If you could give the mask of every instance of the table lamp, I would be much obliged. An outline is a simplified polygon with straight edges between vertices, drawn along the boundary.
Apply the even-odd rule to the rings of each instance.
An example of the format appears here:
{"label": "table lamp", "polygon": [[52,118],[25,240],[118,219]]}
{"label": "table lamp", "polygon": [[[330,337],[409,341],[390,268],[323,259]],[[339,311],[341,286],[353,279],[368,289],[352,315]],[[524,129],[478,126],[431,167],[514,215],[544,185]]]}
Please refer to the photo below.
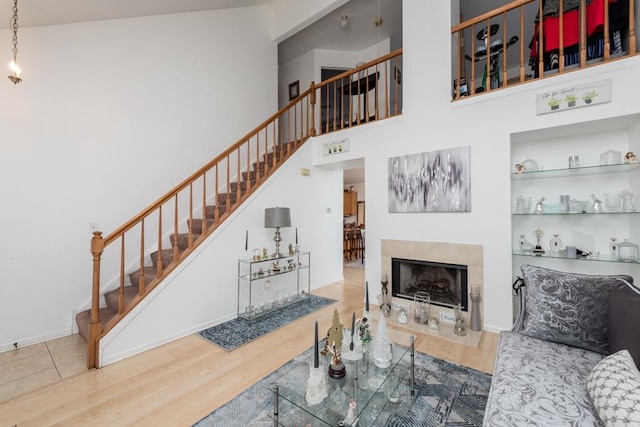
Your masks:
{"label": "table lamp", "polygon": [[291,227],[290,210],[291,209],[282,207],[265,208],[265,228],[275,228],[276,230],[274,240],[276,249],[273,257],[281,257],[282,255],[279,250],[281,240],[280,229],[282,227]]}

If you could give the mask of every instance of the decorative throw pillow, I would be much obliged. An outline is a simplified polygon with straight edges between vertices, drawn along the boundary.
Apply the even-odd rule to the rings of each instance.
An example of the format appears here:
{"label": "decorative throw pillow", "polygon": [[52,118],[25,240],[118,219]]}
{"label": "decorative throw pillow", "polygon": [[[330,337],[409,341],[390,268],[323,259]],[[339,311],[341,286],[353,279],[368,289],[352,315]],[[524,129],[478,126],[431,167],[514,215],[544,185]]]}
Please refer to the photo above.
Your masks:
{"label": "decorative throw pillow", "polygon": [[637,328],[640,323],[640,290],[629,283],[625,283],[625,286],[613,290],[609,300],[608,321],[608,342],[611,353],[624,349],[628,350],[637,367],[640,368],[640,329]]}
{"label": "decorative throw pillow", "polygon": [[626,275],[590,275],[562,272],[526,264],[521,267],[525,284],[526,300],[524,325],[521,332],[527,335],[546,340],[556,342],[609,355],[607,323],[609,299],[612,289],[625,286],[624,280],[632,284],[633,279]]}
{"label": "decorative throw pillow", "polygon": [[640,425],[640,374],[627,350],[622,350],[603,359],[592,370],[587,381],[587,390],[598,415],[606,426],[635,426]]}

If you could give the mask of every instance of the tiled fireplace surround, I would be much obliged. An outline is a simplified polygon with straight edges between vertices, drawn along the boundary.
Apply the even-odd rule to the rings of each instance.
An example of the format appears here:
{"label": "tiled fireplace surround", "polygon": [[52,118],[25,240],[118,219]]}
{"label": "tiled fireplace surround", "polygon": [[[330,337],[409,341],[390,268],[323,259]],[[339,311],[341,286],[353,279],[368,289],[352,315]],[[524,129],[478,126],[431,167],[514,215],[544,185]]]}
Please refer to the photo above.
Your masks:
{"label": "tiled fireplace surround", "polygon": [[[468,265],[468,293],[470,294],[472,288],[478,287],[482,297],[483,293],[483,247],[480,245],[434,242],[395,240],[381,240],[381,278],[386,274],[391,278],[391,259],[396,258],[464,265]],[[474,346],[478,346],[482,331],[476,332],[470,330],[470,311],[464,313],[467,330],[467,335],[462,337],[453,334],[453,323],[445,321],[440,321],[440,331],[434,331],[427,326],[414,322],[412,310],[413,302],[409,300],[394,297],[392,303],[409,307],[410,311],[409,323],[405,325],[398,324],[396,310],[392,314],[387,320],[390,324],[423,333],[437,335],[444,338]],[[440,318],[440,313],[446,313],[453,317],[453,310],[445,307],[430,305],[430,317]],[[371,302],[377,302],[375,296],[380,293],[380,284],[370,285],[370,293],[373,297]],[[481,296],[480,302],[480,318],[484,320],[483,299]],[[391,291],[391,282],[388,289]],[[471,305],[470,296],[468,300]]]}

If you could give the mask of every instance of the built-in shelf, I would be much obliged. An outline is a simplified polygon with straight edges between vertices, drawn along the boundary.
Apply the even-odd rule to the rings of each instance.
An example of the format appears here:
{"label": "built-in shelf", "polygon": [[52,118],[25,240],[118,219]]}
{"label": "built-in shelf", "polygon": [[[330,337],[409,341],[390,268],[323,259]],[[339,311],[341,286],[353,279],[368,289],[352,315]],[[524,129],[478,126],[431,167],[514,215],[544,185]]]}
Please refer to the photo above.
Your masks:
{"label": "built-in shelf", "polygon": [[623,164],[590,166],[566,169],[553,169],[538,171],[532,171],[512,174],[512,180],[519,180],[566,177],[575,177],[593,175],[620,173],[628,173],[640,169],[640,163],[630,164]]}

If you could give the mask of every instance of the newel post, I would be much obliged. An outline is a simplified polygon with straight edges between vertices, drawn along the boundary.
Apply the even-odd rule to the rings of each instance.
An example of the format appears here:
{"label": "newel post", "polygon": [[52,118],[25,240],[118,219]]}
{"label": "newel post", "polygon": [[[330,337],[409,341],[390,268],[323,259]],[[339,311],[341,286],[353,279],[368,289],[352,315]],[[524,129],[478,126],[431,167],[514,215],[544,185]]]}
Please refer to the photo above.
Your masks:
{"label": "newel post", "polygon": [[93,257],[92,297],[91,306],[91,312],[88,337],[88,354],[87,365],[88,369],[98,368],[98,355],[99,347],[98,339],[101,332],[101,326],[99,314],[99,301],[100,279],[100,265],[101,255],[104,249],[104,241],[102,237],[102,232],[96,230],[91,241],[91,250]]}
{"label": "newel post", "polygon": [[315,111],[316,97],[316,90],[315,83],[316,82],[312,81],[310,87],[310,92],[311,114],[311,123],[310,136],[316,136],[315,119],[316,115]]}

